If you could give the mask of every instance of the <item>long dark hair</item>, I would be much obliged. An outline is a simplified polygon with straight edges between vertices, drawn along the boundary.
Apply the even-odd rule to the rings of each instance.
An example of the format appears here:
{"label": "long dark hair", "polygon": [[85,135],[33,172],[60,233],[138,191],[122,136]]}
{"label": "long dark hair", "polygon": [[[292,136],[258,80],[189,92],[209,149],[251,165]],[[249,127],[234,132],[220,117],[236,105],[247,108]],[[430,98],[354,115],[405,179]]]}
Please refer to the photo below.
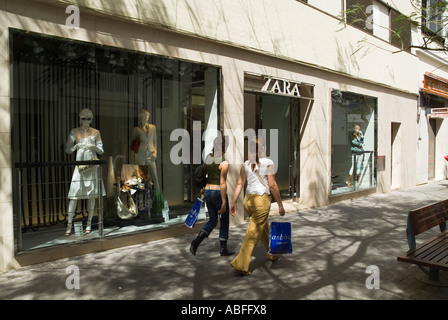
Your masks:
{"label": "long dark hair", "polygon": [[229,143],[228,141],[228,137],[224,135],[220,135],[214,139],[213,146],[213,148],[210,154],[214,157],[215,153],[216,146],[219,146],[219,142],[221,142],[220,148],[221,146],[221,155],[225,156],[224,155],[225,153]]}
{"label": "long dark hair", "polygon": [[[265,157],[265,152],[266,144],[265,139],[264,137],[260,135],[261,136],[256,136],[249,140],[248,143],[248,156],[252,171],[253,171],[255,167],[255,163],[259,165],[260,167],[260,163],[259,160],[261,157]],[[253,155],[255,152],[255,162],[253,161],[254,159],[249,155]]]}

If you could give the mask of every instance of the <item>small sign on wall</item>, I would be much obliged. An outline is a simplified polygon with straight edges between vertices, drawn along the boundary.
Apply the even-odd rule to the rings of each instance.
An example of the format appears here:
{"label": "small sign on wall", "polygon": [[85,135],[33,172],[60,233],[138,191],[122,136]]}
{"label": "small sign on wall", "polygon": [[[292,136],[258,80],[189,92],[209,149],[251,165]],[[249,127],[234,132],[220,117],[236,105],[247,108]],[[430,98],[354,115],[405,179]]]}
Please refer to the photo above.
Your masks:
{"label": "small sign on wall", "polygon": [[385,157],[384,155],[382,156],[378,156],[377,159],[377,168],[378,172],[383,171],[385,171]]}

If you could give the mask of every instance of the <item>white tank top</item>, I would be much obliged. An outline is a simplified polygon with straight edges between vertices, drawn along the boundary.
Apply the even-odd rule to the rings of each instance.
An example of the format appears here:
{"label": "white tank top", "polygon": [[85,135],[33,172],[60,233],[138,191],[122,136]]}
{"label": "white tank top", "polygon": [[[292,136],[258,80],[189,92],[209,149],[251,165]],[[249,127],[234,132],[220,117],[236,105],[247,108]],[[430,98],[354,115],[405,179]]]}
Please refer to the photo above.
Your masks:
{"label": "white tank top", "polygon": [[[270,191],[266,187],[259,179],[254,171],[252,171],[250,162],[248,160],[244,162],[244,167],[246,175],[247,183],[246,194],[251,194],[262,195],[265,193],[270,195]],[[267,158],[259,158],[260,165],[259,167],[257,163],[254,170],[258,170],[260,176],[267,185],[269,185],[267,177],[268,169],[269,165],[273,167],[269,170],[273,172],[276,171],[271,169],[273,169],[274,163],[271,159]]]}

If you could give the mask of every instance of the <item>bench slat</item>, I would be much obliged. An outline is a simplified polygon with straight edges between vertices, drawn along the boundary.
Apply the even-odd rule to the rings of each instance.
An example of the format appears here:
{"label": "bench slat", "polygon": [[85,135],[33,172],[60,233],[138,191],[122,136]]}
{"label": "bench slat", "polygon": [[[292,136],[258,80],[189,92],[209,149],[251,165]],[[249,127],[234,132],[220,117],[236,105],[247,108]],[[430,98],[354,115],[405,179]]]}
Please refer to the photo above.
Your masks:
{"label": "bench slat", "polygon": [[[433,246],[433,252],[432,252],[428,255],[424,257],[425,259],[433,261],[438,261],[445,257],[446,253],[444,255],[444,251],[448,249],[448,243],[442,239],[441,240],[437,245]],[[439,256],[442,255],[441,257]]]}
{"label": "bench slat", "polygon": [[446,257],[448,247],[446,243],[443,243],[433,252],[429,255],[423,258],[423,257],[419,259],[425,259],[423,260],[429,261],[435,264],[441,265],[445,264],[440,262],[444,258]]}
{"label": "bench slat", "polygon": [[429,253],[430,255],[433,251],[438,249],[439,247],[444,245],[444,241],[446,242],[448,239],[448,233],[444,232],[442,233],[441,233],[435,237],[430,239],[415,249],[409,251],[409,254],[413,254],[413,256],[421,258],[426,258]]}
{"label": "bench slat", "polygon": [[416,255],[420,255],[423,252],[427,252],[425,251],[431,250],[432,246],[434,246],[434,242],[435,242],[439,241],[439,237],[446,238],[448,237],[448,234],[444,233],[441,233],[434,237],[419,245],[417,248],[409,250],[407,253],[407,255],[412,254]]}
{"label": "bench slat", "polygon": [[448,270],[448,231],[446,231],[431,239],[426,242],[420,247],[416,249],[410,250],[403,256],[397,257],[398,262],[399,261],[422,265],[429,267],[437,267],[443,270]]}
{"label": "bench slat", "polygon": [[448,253],[446,253],[446,256],[444,258],[439,261],[439,263],[444,264],[448,264]]}

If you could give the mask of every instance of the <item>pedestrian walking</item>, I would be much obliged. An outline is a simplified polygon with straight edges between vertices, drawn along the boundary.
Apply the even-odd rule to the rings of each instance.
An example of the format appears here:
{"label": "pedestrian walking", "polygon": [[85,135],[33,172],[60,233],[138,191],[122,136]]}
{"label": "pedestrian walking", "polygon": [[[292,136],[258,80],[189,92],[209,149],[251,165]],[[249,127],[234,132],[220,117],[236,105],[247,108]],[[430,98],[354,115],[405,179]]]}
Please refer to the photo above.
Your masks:
{"label": "pedestrian walking", "polygon": [[280,215],[283,216],[285,212],[278,187],[275,178],[275,165],[273,161],[265,156],[266,147],[264,138],[260,136],[249,141],[248,146],[248,158],[241,167],[238,182],[236,187],[230,212],[234,217],[236,214],[236,206],[237,200],[246,182],[247,184],[244,201],[244,207],[250,219],[240,251],[236,258],[230,263],[234,270],[242,274],[247,275],[251,274],[249,267],[253,251],[259,242],[261,241],[267,252],[267,259],[273,261],[279,256],[269,254],[269,229],[268,218],[271,205],[271,195],[273,196],[278,205]]}
{"label": "pedestrian walking", "polygon": [[208,156],[205,161],[207,176],[207,183],[203,190],[204,197],[208,211],[209,221],[203,227],[196,238],[191,242],[190,251],[195,256],[198,247],[205,238],[207,238],[220,220],[219,236],[220,244],[220,256],[226,256],[234,254],[234,252],[230,252],[227,247],[227,243],[229,236],[229,205],[227,193],[227,185],[226,181],[229,164],[225,159],[224,153],[226,146],[226,141],[225,136],[220,136],[215,138],[212,152]]}

